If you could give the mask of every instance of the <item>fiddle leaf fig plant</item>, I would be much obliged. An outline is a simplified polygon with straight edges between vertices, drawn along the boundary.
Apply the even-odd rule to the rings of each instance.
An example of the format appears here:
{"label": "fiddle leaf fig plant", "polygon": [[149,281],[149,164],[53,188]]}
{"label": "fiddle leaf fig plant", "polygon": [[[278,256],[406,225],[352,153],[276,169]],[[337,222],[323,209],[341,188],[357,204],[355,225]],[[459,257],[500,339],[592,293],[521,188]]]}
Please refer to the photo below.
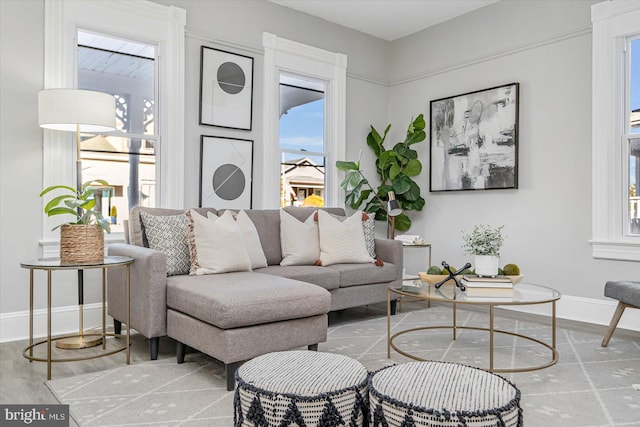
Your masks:
{"label": "fiddle leaf fig plant", "polygon": [[[355,162],[349,161],[336,161],[336,168],[347,173],[340,186],[346,191],[345,204],[354,209],[358,209],[364,204],[364,211],[375,214],[375,220],[387,221],[386,201],[389,192],[393,192],[403,211],[422,210],[426,201],[420,196],[420,188],[412,178],[422,173],[422,164],[418,158],[417,151],[413,149],[413,145],[426,139],[424,116],[420,114],[417,118],[411,120],[407,130],[405,140],[397,143],[390,149],[385,147],[384,142],[391,127],[390,123],[385,129],[382,135],[372,126],[366,140],[368,145],[374,152],[376,156],[376,170],[380,178],[380,183],[375,190],[361,170],[360,159]],[[411,219],[403,213],[395,218],[395,228],[399,231],[407,231],[411,225]]]}
{"label": "fiddle leaf fig plant", "polygon": [[85,182],[81,187],[80,191],[72,187],[64,185],[55,185],[47,187],[40,194],[40,198],[55,190],[65,190],[65,193],[54,197],[45,205],[44,211],[49,217],[57,215],[71,215],[75,217],[75,221],[70,221],[59,225],[53,228],[53,230],[67,224],[79,225],[80,224],[86,225],[97,224],[105,231],[110,232],[110,226],[108,221],[103,217],[101,213],[93,209],[97,201],[92,197],[95,189],[91,188],[92,185],[97,185],[108,186],[109,184],[103,180],[94,180]]}

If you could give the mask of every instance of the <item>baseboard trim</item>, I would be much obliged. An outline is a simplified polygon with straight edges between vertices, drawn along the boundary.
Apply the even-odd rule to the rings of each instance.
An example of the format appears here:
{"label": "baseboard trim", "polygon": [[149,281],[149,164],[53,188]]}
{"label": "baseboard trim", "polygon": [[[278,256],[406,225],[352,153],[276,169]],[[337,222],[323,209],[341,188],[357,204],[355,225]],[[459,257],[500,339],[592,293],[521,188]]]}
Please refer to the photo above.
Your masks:
{"label": "baseboard trim", "polygon": [[[17,312],[5,313],[0,314],[0,343],[23,340],[27,340],[29,336],[29,310]],[[66,306],[60,307],[52,308],[51,316],[52,326],[52,335],[74,334],[79,331],[79,306]],[[95,303],[93,304],[85,304],[83,312],[83,325],[85,330],[102,327],[102,303]],[[47,309],[34,310],[33,331],[34,338],[39,339],[46,337],[47,327]],[[111,318],[107,317],[107,327],[110,327]]]}

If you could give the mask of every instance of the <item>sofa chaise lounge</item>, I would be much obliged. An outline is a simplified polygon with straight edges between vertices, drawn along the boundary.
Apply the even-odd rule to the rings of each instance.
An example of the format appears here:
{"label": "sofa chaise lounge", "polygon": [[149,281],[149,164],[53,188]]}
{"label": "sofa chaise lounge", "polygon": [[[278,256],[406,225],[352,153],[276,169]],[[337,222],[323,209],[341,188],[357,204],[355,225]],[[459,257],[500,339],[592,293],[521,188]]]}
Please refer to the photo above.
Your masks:
{"label": "sofa chaise lounge", "polygon": [[[249,210],[245,211],[255,226],[267,261],[267,267],[246,271],[196,276],[184,275],[167,276],[167,257],[163,252],[150,249],[141,217],[141,211],[156,216],[180,215],[183,210],[138,207],[132,209],[125,233],[126,244],[110,244],[109,254],[129,256],[135,259],[131,269],[131,327],[149,339],[150,359],[157,359],[160,337],[168,335],[177,341],[178,363],[184,361],[186,346],[197,349],[225,363],[228,388],[233,389],[233,375],[240,362],[265,353],[307,346],[311,349],[326,340],[327,312],[387,301],[387,286],[401,283],[403,255],[401,242],[385,239],[375,239],[376,258],[384,263],[335,264],[327,266],[305,265],[281,266],[280,210]],[[118,333],[126,316],[126,304],[124,300],[124,273],[114,270],[108,277],[108,308]],[[285,211],[300,221],[307,219],[317,208],[287,207]],[[202,215],[224,212],[206,208],[193,209]],[[331,214],[345,216],[342,208],[324,208]],[[395,300],[391,310],[395,312]]]}

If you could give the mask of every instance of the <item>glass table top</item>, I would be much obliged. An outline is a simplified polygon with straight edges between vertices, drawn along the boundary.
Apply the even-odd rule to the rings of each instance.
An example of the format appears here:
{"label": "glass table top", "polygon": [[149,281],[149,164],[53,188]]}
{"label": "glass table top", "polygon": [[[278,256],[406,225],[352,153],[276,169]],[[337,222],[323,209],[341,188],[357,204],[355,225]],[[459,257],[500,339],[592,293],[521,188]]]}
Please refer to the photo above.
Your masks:
{"label": "glass table top", "polygon": [[98,268],[129,264],[133,263],[134,259],[126,256],[105,256],[103,260],[101,261],[82,263],[62,263],[60,258],[40,258],[29,260],[25,262],[21,262],[20,265],[22,268],[37,269],[45,269],[56,270],[73,269],[71,270]]}
{"label": "glass table top", "polygon": [[445,302],[453,302],[467,304],[502,305],[518,305],[535,304],[555,301],[560,299],[561,295],[557,290],[541,285],[526,283],[519,283],[513,286],[513,289],[485,289],[463,292],[453,284],[444,284],[437,290],[434,285],[423,282],[419,280],[406,280],[402,282],[402,287],[390,288],[392,292],[400,295],[427,300]]}

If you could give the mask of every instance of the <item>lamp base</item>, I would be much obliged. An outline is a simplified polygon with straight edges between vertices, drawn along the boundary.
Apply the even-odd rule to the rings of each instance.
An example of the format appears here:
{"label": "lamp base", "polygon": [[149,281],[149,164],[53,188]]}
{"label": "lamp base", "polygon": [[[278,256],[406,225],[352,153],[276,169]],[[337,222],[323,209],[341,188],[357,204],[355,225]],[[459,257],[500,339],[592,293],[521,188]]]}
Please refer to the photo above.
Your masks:
{"label": "lamp base", "polygon": [[75,336],[56,341],[56,347],[63,349],[77,349],[88,348],[96,346],[102,344],[102,336]]}

